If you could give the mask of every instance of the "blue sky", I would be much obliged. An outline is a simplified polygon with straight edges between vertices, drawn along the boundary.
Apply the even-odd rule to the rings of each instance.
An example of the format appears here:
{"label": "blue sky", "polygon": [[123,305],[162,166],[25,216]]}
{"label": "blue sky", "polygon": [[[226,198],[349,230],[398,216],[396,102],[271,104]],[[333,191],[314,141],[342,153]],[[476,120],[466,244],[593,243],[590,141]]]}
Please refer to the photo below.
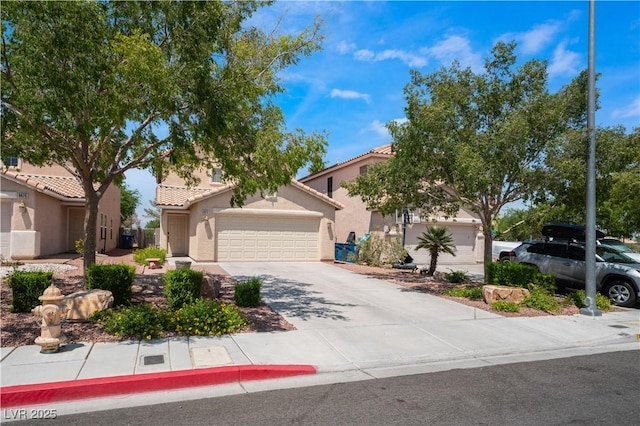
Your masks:
{"label": "blue sky", "polygon": [[[298,32],[312,23],[315,16],[323,18],[324,48],[281,73],[280,79],[287,92],[278,96],[277,102],[283,110],[289,129],[301,128],[307,132],[324,131],[328,132],[327,165],[346,160],[377,146],[392,142],[384,124],[404,117],[403,89],[408,82],[410,68],[427,74],[450,65],[455,60],[479,73],[493,45],[500,40],[518,42],[516,54],[520,63],[535,58],[548,60],[549,90],[554,92],[571,81],[588,65],[588,1],[492,1],[391,1],[385,2],[343,1],[281,1],[268,8],[261,9],[249,23],[269,31],[281,17],[280,32]],[[596,2],[596,41],[595,70],[601,75],[597,83],[601,107],[596,113],[596,122],[601,126],[623,125],[629,132],[640,124],[640,1],[600,1]],[[139,212],[154,198],[155,182],[145,173],[137,171],[127,173],[127,185],[142,192],[143,200]]]}

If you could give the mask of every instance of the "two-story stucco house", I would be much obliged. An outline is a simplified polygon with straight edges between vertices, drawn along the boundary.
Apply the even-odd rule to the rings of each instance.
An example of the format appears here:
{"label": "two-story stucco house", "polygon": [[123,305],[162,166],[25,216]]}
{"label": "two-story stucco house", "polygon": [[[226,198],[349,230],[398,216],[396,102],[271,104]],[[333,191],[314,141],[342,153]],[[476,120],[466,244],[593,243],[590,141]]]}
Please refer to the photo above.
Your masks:
{"label": "two-story stucco house", "polygon": [[330,260],[334,259],[335,227],[335,215],[343,206],[335,200],[293,180],[288,185],[280,187],[277,192],[264,197],[257,194],[246,199],[242,208],[230,207],[233,185],[222,183],[220,170],[214,167],[210,170],[201,168],[194,174],[201,179],[198,185],[189,189],[176,174],[170,174],[156,189],[156,205],[161,211],[160,247],[167,249],[169,256],[187,256],[196,261],[309,261]]}
{"label": "two-story stucco house", "polygon": [[[63,167],[56,165],[37,167],[14,157],[8,157],[2,163],[0,173],[0,253],[4,259],[32,259],[67,252],[76,252],[75,242],[84,238],[85,201],[84,192],[79,182]],[[99,203],[98,222],[96,228],[97,250],[107,252],[116,248],[121,221],[120,214],[120,189],[113,184],[107,191]]]}
{"label": "two-story stucco house", "polygon": [[[378,232],[388,237],[402,238],[402,213],[392,216],[383,216],[376,210],[368,209],[360,197],[350,197],[341,185],[343,181],[351,181],[361,174],[366,172],[367,166],[386,161],[393,155],[391,144],[376,148],[350,159],[330,166],[321,171],[302,178],[300,182],[344,205],[344,209],[336,212],[336,235],[339,242],[346,242],[350,232],[354,232],[357,240],[366,233]],[[439,263],[444,264],[458,262],[481,262],[483,254],[483,239],[479,217],[462,208],[455,218],[435,217],[425,217],[416,212],[411,212],[411,217],[404,234],[405,246],[417,263],[428,263],[429,255],[425,250],[414,251],[418,243],[417,239],[428,226],[446,226],[452,234],[457,249],[455,257],[444,254],[439,257]]]}

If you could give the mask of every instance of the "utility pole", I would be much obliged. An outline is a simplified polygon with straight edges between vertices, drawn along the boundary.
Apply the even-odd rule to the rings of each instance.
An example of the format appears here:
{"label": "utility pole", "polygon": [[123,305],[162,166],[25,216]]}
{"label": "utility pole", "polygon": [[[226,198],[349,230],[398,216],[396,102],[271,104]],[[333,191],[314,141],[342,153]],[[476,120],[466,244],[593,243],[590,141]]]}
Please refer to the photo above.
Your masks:
{"label": "utility pole", "polygon": [[586,240],[585,255],[586,268],[585,279],[585,290],[586,294],[585,307],[580,309],[580,314],[591,316],[599,316],[603,314],[596,308],[596,217],[595,213],[596,199],[595,176],[596,163],[595,159],[596,147],[595,100],[595,0],[589,0],[588,52],[588,103],[587,126],[588,145],[587,156],[587,182],[586,205],[586,225],[585,236]]}

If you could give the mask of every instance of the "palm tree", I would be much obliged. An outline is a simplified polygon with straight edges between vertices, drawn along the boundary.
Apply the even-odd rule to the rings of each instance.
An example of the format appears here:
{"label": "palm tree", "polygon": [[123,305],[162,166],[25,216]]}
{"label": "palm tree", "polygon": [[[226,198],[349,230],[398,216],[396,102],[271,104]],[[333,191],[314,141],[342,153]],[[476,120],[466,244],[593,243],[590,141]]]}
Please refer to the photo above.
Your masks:
{"label": "palm tree", "polygon": [[424,249],[428,250],[430,255],[430,265],[427,274],[429,276],[433,276],[437,266],[438,257],[440,253],[447,253],[455,256],[455,250],[456,250],[452,235],[446,227],[429,227],[418,238],[419,243],[414,250]]}

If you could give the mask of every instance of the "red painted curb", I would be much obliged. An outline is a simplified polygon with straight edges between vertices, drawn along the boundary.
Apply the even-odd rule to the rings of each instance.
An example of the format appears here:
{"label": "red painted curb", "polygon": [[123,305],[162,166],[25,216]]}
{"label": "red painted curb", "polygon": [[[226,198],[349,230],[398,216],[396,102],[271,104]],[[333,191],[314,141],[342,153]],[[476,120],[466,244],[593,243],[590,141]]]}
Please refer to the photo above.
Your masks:
{"label": "red painted curb", "polygon": [[316,374],[316,367],[308,365],[241,365],[177,371],[97,378],[27,385],[0,387],[0,406],[7,407],[23,406],[61,401],[100,397],[118,394],[127,394],[190,387],[254,380],[272,379],[300,375]]}

